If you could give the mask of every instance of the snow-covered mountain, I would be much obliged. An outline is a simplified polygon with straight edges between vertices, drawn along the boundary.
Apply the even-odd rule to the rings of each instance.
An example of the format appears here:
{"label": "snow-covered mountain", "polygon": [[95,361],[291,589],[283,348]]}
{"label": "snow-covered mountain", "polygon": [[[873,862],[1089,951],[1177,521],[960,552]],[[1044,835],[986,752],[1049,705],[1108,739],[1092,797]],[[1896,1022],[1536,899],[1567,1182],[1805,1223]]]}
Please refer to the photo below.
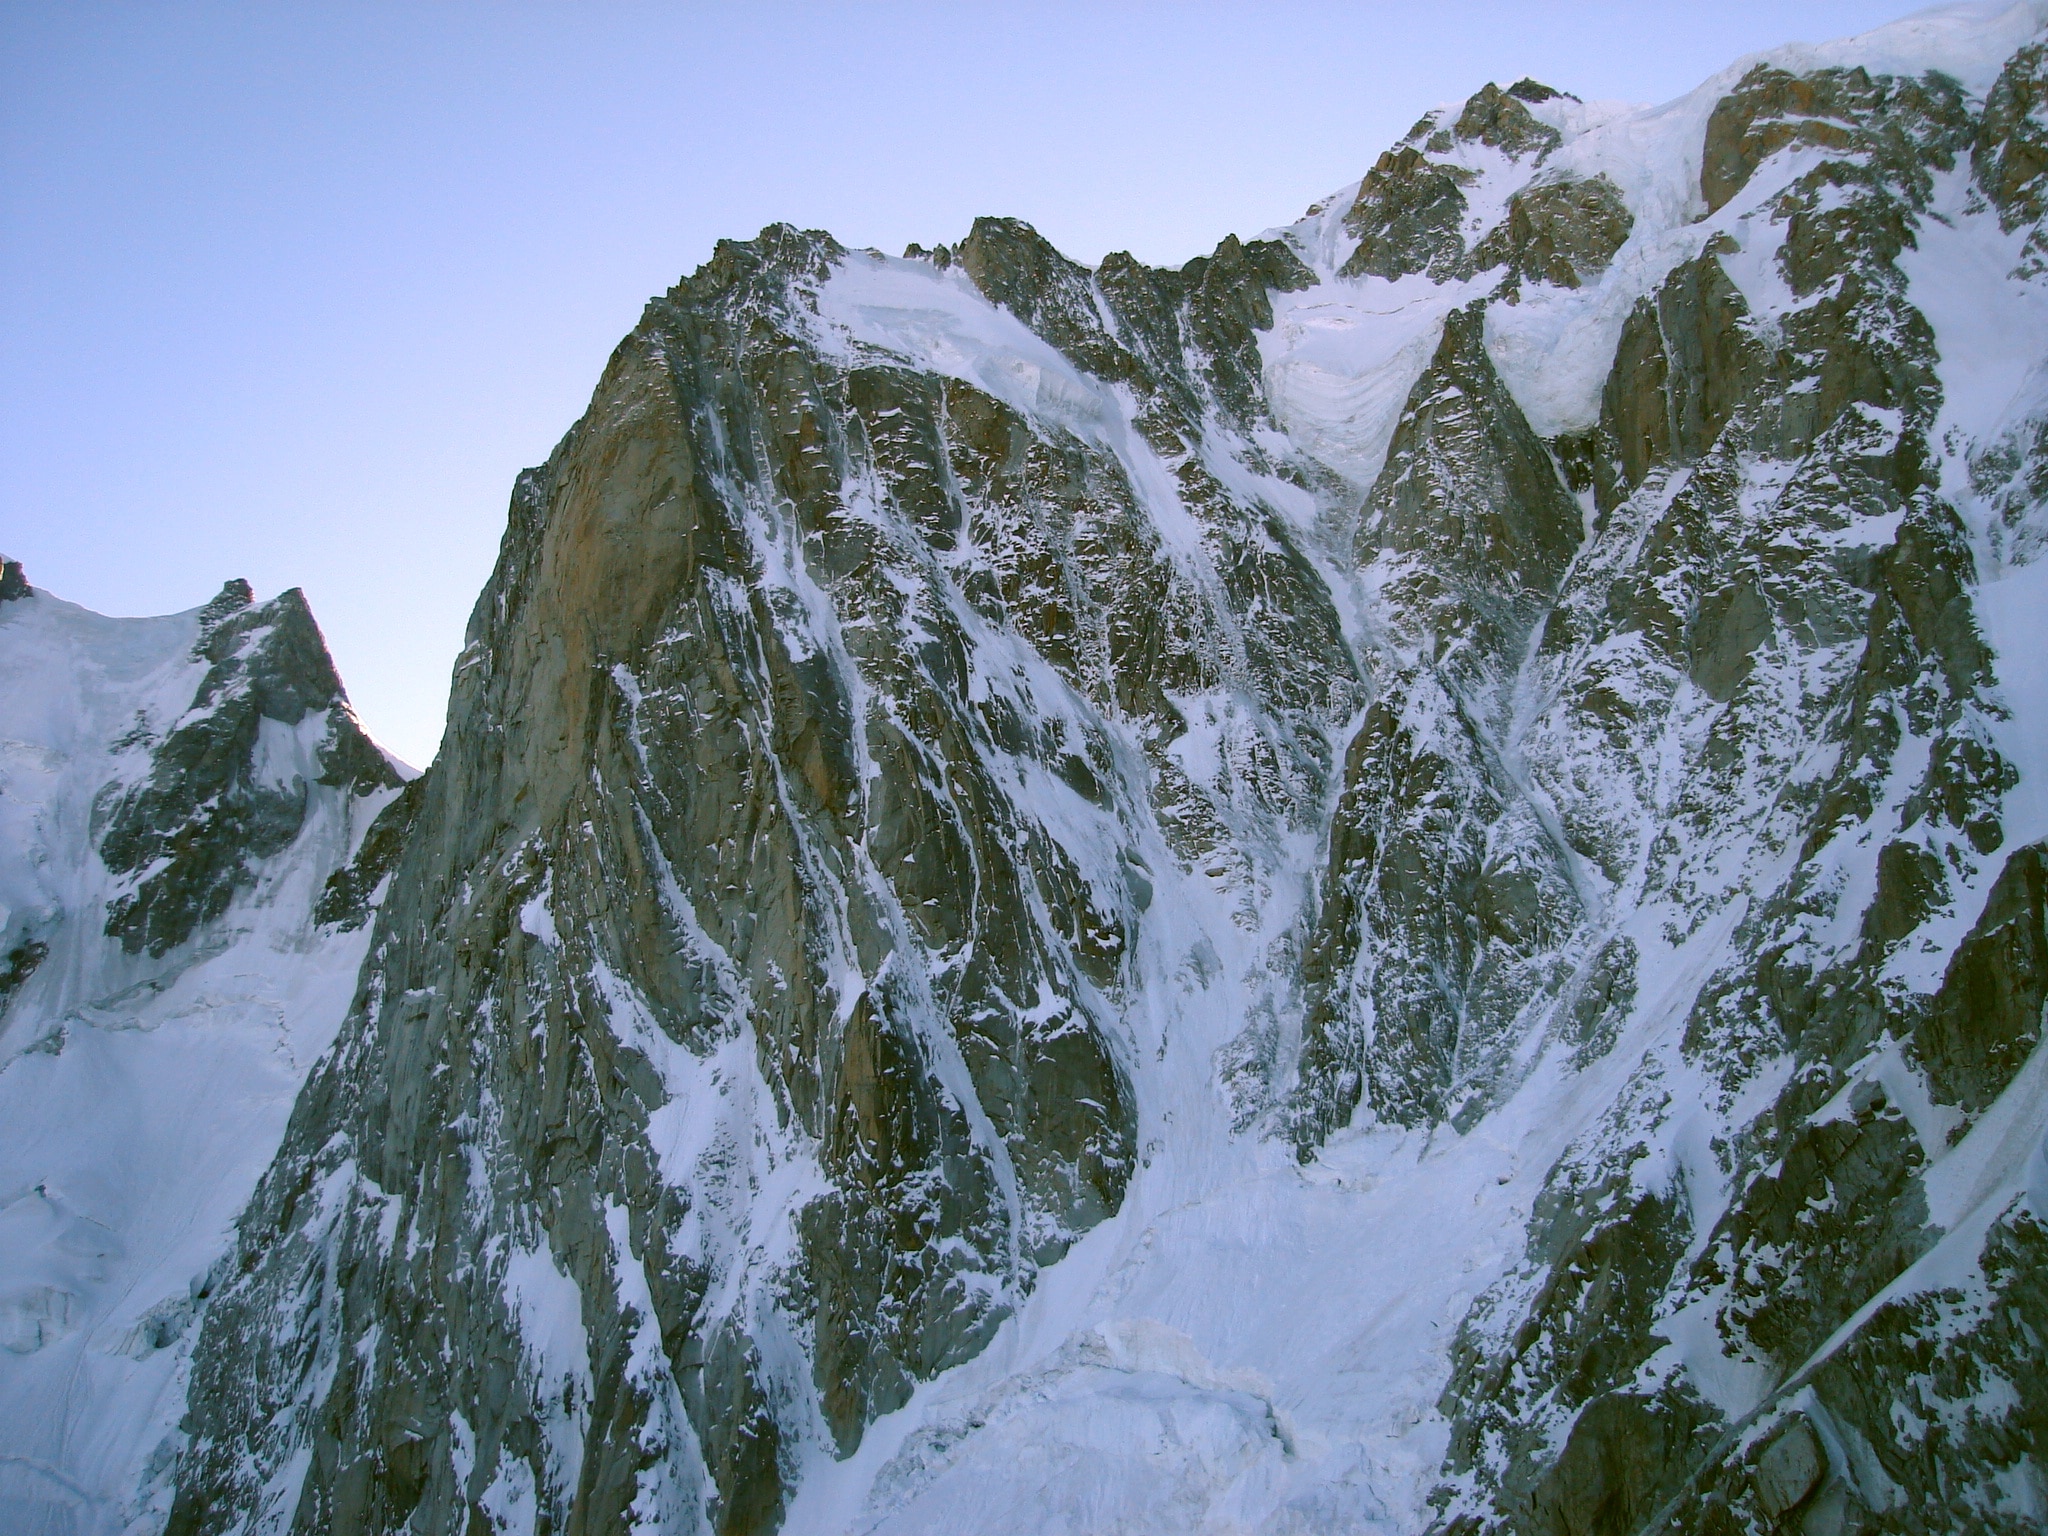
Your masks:
{"label": "snow-covered mountain", "polygon": [[[221,944],[306,1003],[304,1042],[252,1093],[231,1177],[133,1117],[188,1202],[133,1219],[145,1282],[12,1278],[99,1308],[80,1360],[176,1290],[157,1377],[106,1366],[103,1451],[36,1455],[42,1528],[389,1532],[2021,1532],[2048,1523],[2048,1056],[2048,268],[2048,5],[1934,11],[1860,38],[1745,60],[1665,108],[1588,104],[1526,79],[1438,111],[1303,221],[1172,270],[1073,263],[1014,220],[897,260],[780,226],[733,244],[649,307],[555,455],[519,480],[498,568],[476,607],[436,765],[364,833],[399,779],[363,748],[285,835],[269,809],[332,725],[251,731],[230,840],[248,874],[175,876],[170,705],[103,775],[52,768],[46,803],[75,807],[59,868],[82,957],[60,974],[56,938],[5,1016],[7,1102],[85,1103],[97,1078],[41,1086],[64,973],[98,998]],[[184,619],[66,622],[111,658],[90,752],[124,741],[127,713],[243,653]],[[108,1158],[73,1128],[3,1132],[8,1221],[62,1219],[37,1160]],[[0,1390],[62,1410],[55,1301],[22,1302],[37,1331]],[[42,632],[0,617],[0,664],[68,676]],[[255,1184],[227,1252],[219,1222]]]}
{"label": "snow-covered mountain", "polygon": [[233,1241],[234,1221],[278,1147],[294,1097],[346,1014],[368,939],[365,902],[334,875],[370,871],[349,861],[406,776],[357,727],[317,629],[296,590],[259,605],[241,581],[198,610],[159,619],[107,619],[34,589],[11,560],[0,588],[0,1165],[0,1529],[11,1534],[160,1528],[166,1511],[137,1502],[150,1461],[183,1414],[192,1329]]}

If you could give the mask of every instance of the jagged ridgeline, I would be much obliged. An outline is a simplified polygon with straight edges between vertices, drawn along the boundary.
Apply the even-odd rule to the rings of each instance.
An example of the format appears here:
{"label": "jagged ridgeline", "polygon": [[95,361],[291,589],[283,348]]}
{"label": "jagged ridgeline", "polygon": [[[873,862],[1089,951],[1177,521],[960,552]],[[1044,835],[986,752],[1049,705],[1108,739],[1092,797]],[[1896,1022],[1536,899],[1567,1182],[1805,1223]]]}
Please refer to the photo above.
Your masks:
{"label": "jagged ridgeline", "polygon": [[[173,1532],[1021,1531],[2024,1531],[2048,1518],[2043,1002],[2048,990],[2043,534],[2048,525],[2046,16],[1954,12],[1743,67],[1657,111],[1596,106],[1526,80],[1438,112],[1300,224],[1165,271],[1117,255],[1087,269],[1014,220],[982,219],[960,244],[889,259],[781,226],[734,244],[649,306],[554,456],[519,479],[497,568],[474,612],[440,756],[329,885],[323,920],[372,925],[354,1008],[308,1082],[204,1312],[182,1435],[159,1464]],[[136,944],[176,943],[141,888],[114,920]]]}

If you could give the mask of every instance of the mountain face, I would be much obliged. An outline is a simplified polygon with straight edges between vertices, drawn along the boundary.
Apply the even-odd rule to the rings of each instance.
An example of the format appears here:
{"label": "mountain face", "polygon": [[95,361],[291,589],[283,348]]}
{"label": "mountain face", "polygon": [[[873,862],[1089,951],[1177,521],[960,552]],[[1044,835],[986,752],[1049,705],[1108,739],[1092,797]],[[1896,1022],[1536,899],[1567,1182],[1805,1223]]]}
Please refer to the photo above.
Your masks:
{"label": "mountain face", "polygon": [[[407,786],[357,732],[295,595],[156,621],[99,621],[38,594],[0,605],[0,661],[99,682],[90,727],[8,751],[55,754],[32,867],[84,883],[9,902],[3,1096],[76,1119],[111,1074],[82,1057],[228,1025],[293,1041],[247,1109],[238,1183],[149,1123],[134,1138],[180,1174],[147,1221],[203,1210],[142,1280],[8,1278],[9,1403],[59,1403],[68,1347],[110,1383],[99,1457],[26,1450],[0,1464],[49,1531],[702,1532],[2023,1532],[2048,1521],[2048,1058],[2038,1050],[2048,970],[2048,7],[1935,12],[1857,39],[1751,59],[1663,109],[1591,104],[1527,80],[1439,111],[1300,223],[1165,271],[1117,254],[1087,269],[1012,220],[895,260],[781,226],[733,244],[649,307],[552,458],[519,479],[497,569],[476,606],[434,768]],[[87,1175],[22,1173],[91,1139],[7,1117],[5,1220],[57,1233]],[[188,1286],[118,1383],[103,1340],[174,1273]],[[308,999],[245,1004],[228,975]]]}
{"label": "mountain face", "polygon": [[368,935],[315,917],[326,887],[400,788],[401,774],[357,727],[319,633],[298,591],[259,605],[245,582],[231,582],[204,608],[162,619],[106,619],[37,591],[10,560],[0,593],[0,1049],[0,1530],[35,1536],[161,1527],[166,1511],[138,1499],[151,1459],[180,1420],[190,1351],[236,1217],[280,1143],[295,1094],[345,1016]]}

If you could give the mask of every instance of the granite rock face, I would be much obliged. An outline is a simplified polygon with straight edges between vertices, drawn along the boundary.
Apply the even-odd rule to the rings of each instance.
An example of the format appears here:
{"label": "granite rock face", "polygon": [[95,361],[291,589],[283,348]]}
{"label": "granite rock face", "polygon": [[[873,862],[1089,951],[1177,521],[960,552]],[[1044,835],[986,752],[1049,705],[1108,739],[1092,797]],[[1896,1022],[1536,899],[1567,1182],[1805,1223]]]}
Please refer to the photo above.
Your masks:
{"label": "granite rock face", "polygon": [[[819,291],[848,252],[784,228],[735,246],[657,303],[615,356],[586,420],[519,489],[498,572],[476,611],[443,751],[425,785],[374,936],[363,1009],[304,1097],[288,1148],[251,1211],[244,1269],[208,1314],[223,1339],[294,1330],[256,1369],[262,1422],[251,1440],[238,1351],[202,1360],[174,1530],[242,1519],[250,1456],[300,1439],[314,1457],[295,1519],[311,1527],[446,1527],[519,1499],[603,1530],[656,1488],[728,1531],[770,1528],[806,1447],[848,1450],[919,1382],[973,1355],[1074,1238],[1117,1210],[1137,1155],[1129,1032],[1133,948],[1163,836],[1186,857],[1228,856],[1233,828],[1302,823],[1319,807],[1353,663],[1321,582],[1274,514],[1213,479],[1197,458],[1204,419],[1255,405],[1264,288],[1307,278],[1283,246],[1226,246],[1180,273],[1116,268],[1107,324],[1087,275],[1015,222],[984,221],[947,263],[1140,400],[1127,454],[852,340],[820,341]],[[1177,769],[1186,704],[1229,691],[1248,771],[1226,796]],[[1175,481],[1197,531],[1184,551],[1151,522],[1131,456]],[[584,1343],[555,1363],[531,1359],[532,1307],[575,1296]],[[406,1210],[416,1237],[385,1247],[384,1210]]]}
{"label": "granite rock face", "polygon": [[[2040,288],[2042,15],[2022,5],[1774,55],[1659,112],[1617,113],[1525,80],[1441,111],[1300,224],[1165,271],[1117,254],[1087,269],[1012,219],[896,261],[778,225],[714,258],[649,307],[550,462],[524,475],[460,663],[442,753],[328,881],[319,920],[369,941],[354,1008],[304,1092],[200,1314],[185,1424],[151,1485],[173,1531],[1361,1530],[1458,1532],[2027,1531],[2042,1519],[2042,1006],[2048,999],[2048,829],[2040,668],[2048,292]],[[107,825],[195,849],[181,913],[232,882],[182,799],[130,792]],[[246,843],[284,807],[217,794]],[[140,887],[119,934],[164,935]]]}

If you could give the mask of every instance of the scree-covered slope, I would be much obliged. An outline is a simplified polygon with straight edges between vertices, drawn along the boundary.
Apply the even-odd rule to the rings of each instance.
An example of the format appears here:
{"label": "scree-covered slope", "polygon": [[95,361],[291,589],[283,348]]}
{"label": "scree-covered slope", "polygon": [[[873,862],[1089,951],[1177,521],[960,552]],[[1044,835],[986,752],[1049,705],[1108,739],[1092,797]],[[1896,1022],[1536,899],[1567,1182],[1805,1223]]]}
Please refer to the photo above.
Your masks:
{"label": "scree-covered slope", "polygon": [[[1166,271],[1117,255],[1086,269],[1013,220],[896,260],[780,226],[733,244],[649,307],[555,454],[519,480],[498,567],[475,610],[440,758],[418,786],[352,1003],[195,1309],[186,1412],[135,1495],[176,1532],[1512,1532],[2032,1532],[2048,1519],[2047,1058],[2038,1051],[2048,960],[2048,7],[1936,11],[1851,41],[1747,59],[1665,108],[1589,104],[1526,79],[1438,111],[1302,222]],[[156,908],[121,894],[109,921],[147,949]]]}

